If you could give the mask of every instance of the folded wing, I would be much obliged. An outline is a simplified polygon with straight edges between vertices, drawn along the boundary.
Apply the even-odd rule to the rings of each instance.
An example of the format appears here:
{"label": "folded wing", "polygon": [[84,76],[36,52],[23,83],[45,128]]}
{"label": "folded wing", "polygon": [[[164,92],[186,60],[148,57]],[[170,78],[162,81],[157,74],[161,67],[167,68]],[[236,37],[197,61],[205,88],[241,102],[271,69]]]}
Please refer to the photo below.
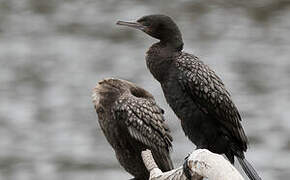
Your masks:
{"label": "folded wing", "polygon": [[163,150],[169,151],[172,145],[172,138],[169,133],[170,133],[169,129],[164,122],[163,110],[155,103],[154,99],[148,99],[136,97],[130,94],[131,95],[121,96],[115,108],[115,114],[118,119],[120,119],[120,123],[123,123],[123,127],[127,128],[128,131],[131,136],[138,141],[139,141],[151,148],[158,151],[165,151]]}
{"label": "folded wing", "polygon": [[206,65],[196,57],[190,54],[184,53],[176,60],[176,65],[180,71],[179,72],[179,82],[182,87],[192,98],[198,105],[203,112],[215,117],[221,124],[229,133],[240,144],[244,151],[247,149],[247,139],[245,135],[244,131],[240,123],[241,119],[240,115],[235,105],[232,101],[229,93],[225,88],[223,83],[219,77]]}

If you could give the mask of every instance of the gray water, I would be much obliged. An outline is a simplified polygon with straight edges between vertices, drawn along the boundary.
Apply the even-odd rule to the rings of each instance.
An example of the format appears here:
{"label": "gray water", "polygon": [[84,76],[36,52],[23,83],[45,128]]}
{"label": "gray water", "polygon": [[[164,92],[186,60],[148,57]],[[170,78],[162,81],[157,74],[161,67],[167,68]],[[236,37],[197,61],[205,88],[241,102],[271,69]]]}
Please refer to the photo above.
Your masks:
{"label": "gray water", "polygon": [[176,166],[181,165],[185,156],[193,150],[194,146],[183,134],[179,122],[165,101],[159,85],[146,68],[144,57],[146,50],[155,40],[140,32],[114,25],[117,20],[135,20],[143,15],[155,13],[169,14],[179,24],[185,43],[185,50],[198,56],[215,70],[223,79],[243,117],[243,126],[250,140],[250,145],[246,155],[248,160],[252,162],[264,180],[277,179],[290,179],[290,79],[290,2],[285,0],[234,1],[220,0],[215,1],[205,0],[183,0],[178,3],[172,0],[165,1],[95,0],[0,0],[0,7],[0,180],[66,180],[127,179],[131,177],[119,165],[110,146],[106,141],[97,122],[97,118],[91,102],[91,91],[96,82],[106,77],[115,77],[130,80],[145,88],[153,94],[162,108],[166,110],[166,118],[172,130],[174,139],[172,156]]}

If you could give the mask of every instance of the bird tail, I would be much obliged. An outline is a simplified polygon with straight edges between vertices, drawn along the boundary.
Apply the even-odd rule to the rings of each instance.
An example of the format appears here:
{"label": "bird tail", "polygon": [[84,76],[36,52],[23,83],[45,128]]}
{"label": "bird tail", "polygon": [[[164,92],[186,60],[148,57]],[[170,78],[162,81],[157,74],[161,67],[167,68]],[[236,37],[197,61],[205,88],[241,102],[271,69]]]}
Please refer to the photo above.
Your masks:
{"label": "bird tail", "polygon": [[244,158],[237,157],[237,158],[239,162],[242,167],[242,168],[246,174],[249,178],[251,180],[262,180],[261,178],[249,162]]}
{"label": "bird tail", "polygon": [[163,151],[152,151],[152,153],[153,157],[157,164],[160,169],[164,172],[172,170],[174,167],[172,161],[170,157],[169,151],[165,150]]}

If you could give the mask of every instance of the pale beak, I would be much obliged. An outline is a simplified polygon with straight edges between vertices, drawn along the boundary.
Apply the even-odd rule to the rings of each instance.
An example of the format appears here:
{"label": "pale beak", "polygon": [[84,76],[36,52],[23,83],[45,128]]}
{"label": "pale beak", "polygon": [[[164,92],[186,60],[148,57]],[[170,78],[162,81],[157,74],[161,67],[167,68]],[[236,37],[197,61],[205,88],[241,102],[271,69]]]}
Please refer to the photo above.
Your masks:
{"label": "pale beak", "polygon": [[144,31],[146,27],[143,25],[137,22],[129,22],[121,21],[117,21],[117,23],[115,24],[120,25],[130,27]]}

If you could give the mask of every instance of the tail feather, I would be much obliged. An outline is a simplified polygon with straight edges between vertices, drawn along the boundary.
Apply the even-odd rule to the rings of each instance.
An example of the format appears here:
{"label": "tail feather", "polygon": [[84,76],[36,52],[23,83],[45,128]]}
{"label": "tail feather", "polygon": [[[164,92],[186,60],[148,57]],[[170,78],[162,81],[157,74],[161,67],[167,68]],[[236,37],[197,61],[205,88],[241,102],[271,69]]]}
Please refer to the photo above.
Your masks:
{"label": "tail feather", "polygon": [[237,158],[239,162],[242,167],[242,168],[246,174],[249,178],[251,180],[262,180],[261,178],[249,162],[244,158],[237,157]]}
{"label": "tail feather", "polygon": [[163,172],[172,170],[174,167],[168,151],[164,150],[165,151],[160,152],[162,151],[152,151],[152,153],[153,157],[156,162],[158,166]]}

